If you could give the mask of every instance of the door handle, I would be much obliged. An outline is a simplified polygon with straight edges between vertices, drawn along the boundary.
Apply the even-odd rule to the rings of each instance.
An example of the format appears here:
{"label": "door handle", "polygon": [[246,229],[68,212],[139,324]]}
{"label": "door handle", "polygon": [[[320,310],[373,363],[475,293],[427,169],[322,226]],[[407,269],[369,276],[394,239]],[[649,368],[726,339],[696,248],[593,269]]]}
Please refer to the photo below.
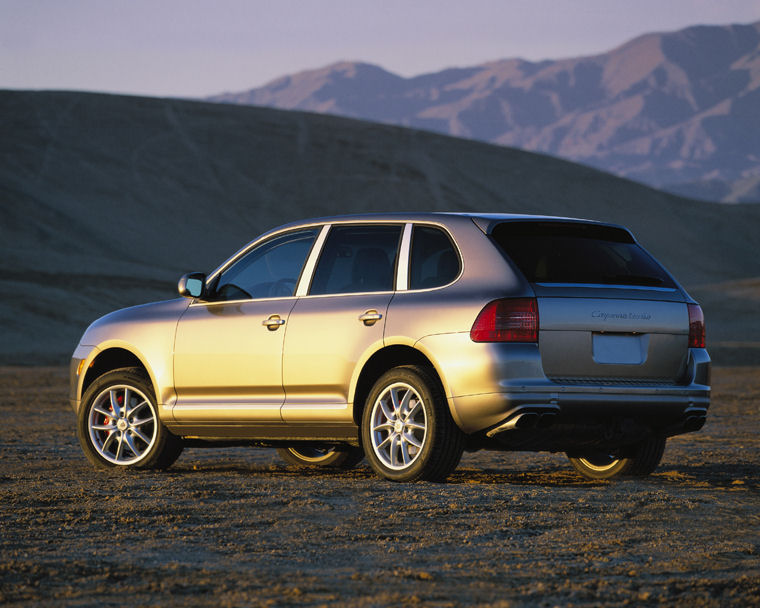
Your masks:
{"label": "door handle", "polygon": [[359,320],[363,322],[367,326],[371,326],[375,324],[378,320],[382,319],[382,314],[373,309],[367,311],[363,314],[359,316]]}
{"label": "door handle", "polygon": [[286,321],[278,315],[271,315],[270,317],[262,321],[262,325],[266,327],[271,331],[277,330],[280,326],[284,325]]}

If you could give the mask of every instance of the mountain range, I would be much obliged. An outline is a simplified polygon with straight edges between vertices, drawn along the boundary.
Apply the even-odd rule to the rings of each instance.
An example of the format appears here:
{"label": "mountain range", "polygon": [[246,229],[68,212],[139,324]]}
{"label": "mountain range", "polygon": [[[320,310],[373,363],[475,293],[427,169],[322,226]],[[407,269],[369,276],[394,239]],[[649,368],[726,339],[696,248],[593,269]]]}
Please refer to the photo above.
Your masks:
{"label": "mountain range", "polygon": [[642,35],[608,52],[592,56],[534,62],[517,59],[505,59],[471,67],[454,68],[406,79],[368,63],[346,62],[282,77],[256,89],[208,97],[212,101],[332,114],[423,129],[558,156],[689,197],[728,202],[760,202],[760,22],[748,25],[696,26],[674,32]]}

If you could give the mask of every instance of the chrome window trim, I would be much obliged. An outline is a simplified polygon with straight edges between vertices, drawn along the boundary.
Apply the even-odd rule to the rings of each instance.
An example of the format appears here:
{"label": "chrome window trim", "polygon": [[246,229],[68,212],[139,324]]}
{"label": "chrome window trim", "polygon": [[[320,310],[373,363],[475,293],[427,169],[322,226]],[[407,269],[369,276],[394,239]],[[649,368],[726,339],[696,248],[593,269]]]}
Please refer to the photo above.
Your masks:
{"label": "chrome window trim", "polygon": [[563,283],[537,282],[536,285],[543,287],[571,288],[575,287],[580,288],[607,289],[626,289],[648,291],[671,292],[677,291],[676,288],[622,284],[609,284],[587,283]]}
{"label": "chrome window trim", "polygon": [[311,250],[301,274],[295,293],[295,297],[302,297],[307,295],[315,269],[328,234],[332,224],[325,224],[322,227]]}
{"label": "chrome window trim", "polygon": [[396,281],[396,291],[404,291],[408,290],[408,275],[410,250],[411,238],[413,223],[409,222],[405,224],[402,234],[401,244],[398,255]]}

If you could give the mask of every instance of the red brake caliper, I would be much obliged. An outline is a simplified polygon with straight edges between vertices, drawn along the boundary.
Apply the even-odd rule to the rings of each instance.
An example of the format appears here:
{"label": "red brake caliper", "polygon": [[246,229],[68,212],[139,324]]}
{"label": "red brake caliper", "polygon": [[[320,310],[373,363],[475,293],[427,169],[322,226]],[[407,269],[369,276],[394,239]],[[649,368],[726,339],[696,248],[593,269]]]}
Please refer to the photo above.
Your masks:
{"label": "red brake caliper", "polygon": [[[121,406],[123,405],[123,395],[118,395],[116,399],[118,404]],[[102,423],[103,425],[107,425],[111,422],[111,418],[104,416],[104,419]],[[108,409],[112,412],[113,412],[113,408],[111,404],[109,402]]]}

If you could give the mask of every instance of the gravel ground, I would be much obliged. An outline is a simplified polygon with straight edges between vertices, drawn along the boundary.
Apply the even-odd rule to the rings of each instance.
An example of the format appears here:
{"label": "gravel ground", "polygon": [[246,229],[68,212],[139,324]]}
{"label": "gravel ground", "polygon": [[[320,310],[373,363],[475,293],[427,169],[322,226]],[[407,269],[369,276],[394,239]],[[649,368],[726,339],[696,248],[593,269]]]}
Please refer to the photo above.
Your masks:
{"label": "gravel ground", "polygon": [[97,472],[85,460],[74,434],[75,417],[65,401],[67,377],[64,368],[5,368],[0,369],[0,606],[150,606],[154,605],[277,606],[384,606],[389,605],[578,606],[597,605],[744,606],[760,604],[760,367],[716,368],[714,375],[713,407],[704,430],[670,440],[661,468],[648,479],[593,483],[577,478],[562,455],[468,453],[448,483],[391,484],[374,476],[365,462],[349,473],[296,470],[285,466],[271,449],[188,449],[168,472]]}

